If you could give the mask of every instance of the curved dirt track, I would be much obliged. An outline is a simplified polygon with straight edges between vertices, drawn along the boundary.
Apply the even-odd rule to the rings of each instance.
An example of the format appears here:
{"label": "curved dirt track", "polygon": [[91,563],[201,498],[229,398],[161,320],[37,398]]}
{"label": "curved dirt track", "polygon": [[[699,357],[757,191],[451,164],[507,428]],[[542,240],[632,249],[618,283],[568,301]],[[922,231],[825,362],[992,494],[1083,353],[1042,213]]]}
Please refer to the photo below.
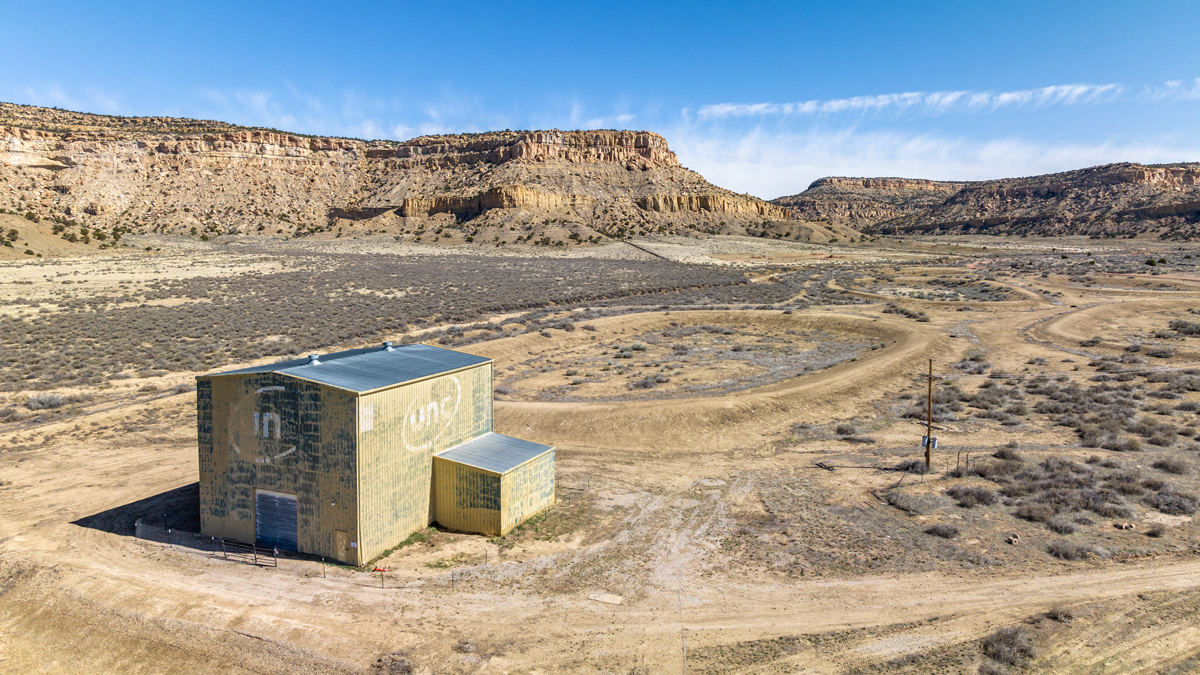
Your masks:
{"label": "curved dirt track", "polygon": [[1131,331],[1130,325],[1136,321],[1156,320],[1162,324],[1157,327],[1165,330],[1170,319],[1189,316],[1187,309],[1196,305],[1196,297],[1186,299],[1131,299],[1114,302],[1101,303],[1064,312],[1051,319],[1031,327],[1028,332],[1033,337],[1061,346],[1078,347],[1079,343],[1097,336],[1104,337],[1105,332]]}
{"label": "curved dirt track", "polygon": [[[868,403],[894,393],[924,369],[929,353],[944,361],[956,357],[966,346],[929,325],[898,318],[876,318],[829,310],[785,315],[777,311],[710,311],[633,314],[592,321],[599,328],[637,332],[660,328],[675,320],[716,324],[731,322],[792,327],[801,330],[820,329],[868,336],[885,342],[885,346],[855,361],[783,382],[718,397],[594,403],[496,402],[498,427],[502,432],[618,450],[627,449],[701,451],[741,444],[787,423],[851,415]],[[467,351],[495,359],[497,373],[539,351],[558,348],[560,342],[586,342],[591,336],[584,330],[547,339],[533,333],[468,347]]]}

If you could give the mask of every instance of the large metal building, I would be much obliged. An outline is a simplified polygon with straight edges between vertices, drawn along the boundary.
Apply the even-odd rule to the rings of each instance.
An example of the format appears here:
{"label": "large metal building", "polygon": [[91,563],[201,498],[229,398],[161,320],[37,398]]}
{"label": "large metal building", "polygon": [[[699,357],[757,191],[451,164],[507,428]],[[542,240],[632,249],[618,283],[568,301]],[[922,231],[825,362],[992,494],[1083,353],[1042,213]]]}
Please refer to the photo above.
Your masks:
{"label": "large metal building", "polygon": [[493,362],[489,359],[422,344],[395,347],[385,342],[383,347],[353,350],[197,377],[201,530],[205,534],[319,555],[357,565],[369,561],[434,521],[451,530],[502,535],[554,502],[555,448],[493,433]]}

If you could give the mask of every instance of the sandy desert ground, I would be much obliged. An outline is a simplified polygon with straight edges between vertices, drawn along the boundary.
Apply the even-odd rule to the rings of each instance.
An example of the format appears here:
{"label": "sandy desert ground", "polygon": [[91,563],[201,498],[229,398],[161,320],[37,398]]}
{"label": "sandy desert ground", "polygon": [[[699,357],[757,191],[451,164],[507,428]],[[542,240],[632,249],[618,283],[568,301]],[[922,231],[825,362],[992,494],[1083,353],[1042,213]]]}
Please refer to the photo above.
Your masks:
{"label": "sandy desert ground", "polygon": [[[469,321],[438,321],[459,308],[443,308],[396,331],[382,318],[371,333],[287,346],[299,353],[408,337],[452,346],[497,360],[496,430],[558,446],[558,504],[515,532],[497,539],[431,529],[362,569],[290,555],[271,567],[224,559],[198,536],[194,375],[279,358],[279,353],[200,352],[206,337],[176,319],[205,315],[215,336],[228,321],[216,293],[270,293],[269,280],[300,272],[314,285],[354,260],[360,276],[414,261],[487,254],[496,266],[523,264],[533,250],[428,250],[379,238],[297,244],[248,241],[202,246],[163,240],[100,255],[0,262],[0,317],[7,371],[0,399],[0,673],[833,673],[916,672],[1184,673],[1200,670],[1200,529],[1194,521],[1200,484],[1200,322],[1200,249],[1147,241],[963,238],[883,241],[837,247],[721,237],[695,242],[657,239],[559,253],[554,264],[588,274],[661,274],[662,283],[606,297],[571,288],[568,300],[531,307],[484,307]],[[115,324],[137,313],[145,345],[162,336],[199,345],[176,361],[124,363],[119,355],[60,369],[51,356],[69,342],[100,353]],[[929,358],[934,360],[939,446],[927,475],[918,460]],[[386,291],[364,285],[364,296],[390,298]]]}

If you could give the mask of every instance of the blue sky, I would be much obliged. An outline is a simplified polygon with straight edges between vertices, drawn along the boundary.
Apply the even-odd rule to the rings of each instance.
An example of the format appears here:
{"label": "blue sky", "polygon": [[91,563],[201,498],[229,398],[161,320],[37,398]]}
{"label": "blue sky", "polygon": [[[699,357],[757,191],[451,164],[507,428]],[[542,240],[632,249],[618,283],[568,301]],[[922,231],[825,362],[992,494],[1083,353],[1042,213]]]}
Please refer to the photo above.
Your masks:
{"label": "blue sky", "polygon": [[200,117],[316,134],[403,139],[426,133],[539,128],[620,128],[649,130],[664,134],[684,164],[724,187],[769,198],[801,191],[815,178],[828,175],[893,175],[963,180],[1043,173],[1114,161],[1200,161],[1200,2],[914,2],[668,3],[657,2],[403,3],[96,3],[8,0],[0,27],[0,100],[114,114]]}

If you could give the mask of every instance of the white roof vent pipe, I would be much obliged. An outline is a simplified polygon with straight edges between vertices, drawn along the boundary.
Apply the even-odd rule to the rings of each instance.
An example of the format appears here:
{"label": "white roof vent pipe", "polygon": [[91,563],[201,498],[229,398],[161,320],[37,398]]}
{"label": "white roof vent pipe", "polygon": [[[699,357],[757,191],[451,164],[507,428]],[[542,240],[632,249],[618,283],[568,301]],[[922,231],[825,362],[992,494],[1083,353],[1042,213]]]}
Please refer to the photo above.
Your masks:
{"label": "white roof vent pipe", "polygon": [[389,352],[394,351],[393,342],[389,341],[383,341],[383,351],[387,351]]}
{"label": "white roof vent pipe", "polygon": [[309,361],[308,365],[320,365],[319,354],[314,353],[309,355]]}

